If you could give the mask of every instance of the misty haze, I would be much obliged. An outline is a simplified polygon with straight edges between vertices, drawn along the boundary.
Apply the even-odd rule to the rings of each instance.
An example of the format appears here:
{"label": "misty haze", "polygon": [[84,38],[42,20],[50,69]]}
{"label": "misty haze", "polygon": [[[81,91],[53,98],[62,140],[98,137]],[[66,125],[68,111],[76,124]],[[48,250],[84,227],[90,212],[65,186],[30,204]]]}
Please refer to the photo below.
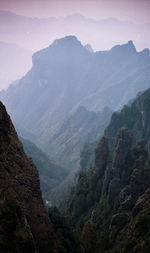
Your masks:
{"label": "misty haze", "polygon": [[34,1],[2,0],[0,4],[0,253],[146,253],[150,252],[150,48],[150,20],[149,15],[150,5],[149,1],[111,1],[97,0],[73,1],[61,0]]}
{"label": "misty haze", "polygon": [[108,50],[117,44],[122,44],[129,40],[133,40],[138,51],[148,47],[150,43],[150,37],[147,32],[150,28],[150,23],[141,24],[137,24],[129,20],[123,21],[116,18],[99,19],[99,20],[92,18],[87,18],[80,14],[74,14],[66,17],[32,18],[19,15],[6,11],[0,11],[0,33],[1,39],[0,54],[1,58],[0,67],[1,67],[0,88],[7,88],[10,83],[21,77],[30,69],[32,53],[44,48],[51,44],[56,38],[60,38],[69,35],[76,35],[84,45],[88,43],[91,45],[94,51]]}

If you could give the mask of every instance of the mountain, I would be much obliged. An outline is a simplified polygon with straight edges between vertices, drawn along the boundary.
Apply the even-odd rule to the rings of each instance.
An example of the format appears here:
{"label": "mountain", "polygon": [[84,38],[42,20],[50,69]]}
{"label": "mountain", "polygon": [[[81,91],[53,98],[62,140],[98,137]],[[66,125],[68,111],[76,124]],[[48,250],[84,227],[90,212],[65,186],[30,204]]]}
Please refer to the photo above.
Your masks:
{"label": "mountain", "polygon": [[[81,252],[103,252],[112,253],[149,252],[150,246],[150,223],[149,219],[150,209],[150,166],[149,162],[150,156],[148,146],[149,140],[147,135],[149,127],[149,117],[148,112],[150,108],[150,90],[146,90],[143,94],[136,98],[130,106],[126,106],[122,111],[113,114],[110,123],[106,129],[105,134],[96,146],[94,163],[93,167],[88,170],[83,170],[80,172],[77,184],[71,191],[67,208],[67,213],[71,215],[74,226],[78,232],[80,240],[80,248]],[[142,116],[138,118],[140,112]],[[130,130],[125,127],[129,126]]]}
{"label": "mountain", "polygon": [[0,90],[8,88],[8,85],[13,82],[17,79],[19,79],[24,75],[25,75],[27,71],[31,68],[32,60],[31,62],[32,56],[32,52],[24,49],[15,44],[3,42],[0,42]]}
{"label": "mountain", "polygon": [[110,123],[106,129],[105,130],[105,135],[109,138],[111,147],[114,143],[116,134],[121,127],[126,127],[132,132],[134,143],[138,139],[144,139],[146,143],[148,150],[150,150],[150,120],[149,122],[150,115],[149,111],[150,101],[150,89],[148,89],[137,97],[131,105],[125,105],[121,111],[113,113]]}
{"label": "mountain", "polygon": [[83,147],[80,153],[80,168],[81,170],[86,169],[87,169],[94,166],[95,154],[95,149],[98,143],[99,139],[98,139],[94,142],[90,143],[86,143]]}
{"label": "mountain", "polygon": [[49,47],[38,52],[33,55],[33,68],[19,82],[15,87],[10,87],[6,92],[0,93],[0,97],[5,104],[17,128],[36,134],[39,136],[48,128],[57,123],[65,119],[69,113],[74,112],[80,105],[91,111],[101,111],[105,106],[109,106],[113,110],[117,109],[134,97],[140,91],[142,91],[149,87],[150,79],[149,73],[150,61],[150,51],[147,49],[141,52],[137,52],[131,40],[126,44],[114,46],[111,50],[93,53],[86,49],[75,36],[69,36],[64,38],[55,40]]}
{"label": "mountain", "polygon": [[62,169],[58,171],[57,178],[61,170],[64,177],[60,177],[61,179],[59,183],[47,194],[47,198],[54,204],[58,206],[65,202],[67,193],[69,188],[75,183],[78,172],[80,168],[80,153],[83,148],[83,146],[90,142],[95,141],[100,138],[103,134],[105,128],[108,124],[112,113],[110,109],[106,108],[101,112],[91,112],[87,111],[84,107],[79,107],[76,111],[69,116],[62,122],[51,128],[46,130],[39,140],[43,148],[47,154],[51,155],[55,161],[57,161],[68,170],[68,174],[66,178]]}
{"label": "mountain", "polygon": [[94,50],[105,50],[106,48],[110,48],[117,44],[121,44],[131,39],[135,41],[137,49],[141,50],[150,46],[150,41],[147,35],[150,28],[150,24],[136,24],[130,21],[120,20],[114,18],[110,18],[98,20],[90,18],[85,17],[80,14],[74,14],[69,16],[63,17],[36,18],[22,16],[11,12],[0,10],[0,22],[1,40],[5,41],[9,43],[16,43],[22,47],[34,52],[40,49],[46,47],[50,43],[52,43],[54,39],[74,34],[85,44],[87,44],[87,40],[91,44]]}
{"label": "mountain", "polygon": [[51,152],[51,156],[56,160],[58,160],[64,166],[70,170],[79,168],[80,152],[82,149],[84,144],[95,141],[102,135],[104,130],[108,124],[112,113],[110,109],[106,108],[101,112],[91,112],[87,111],[84,107],[79,107],[76,111],[69,116],[62,122],[44,132],[44,136],[41,137],[39,141],[41,142],[47,153]]}
{"label": "mountain", "polygon": [[[139,139],[144,139],[147,149],[150,150],[149,127],[150,124],[149,119],[150,115],[149,115],[150,93],[150,89],[147,90],[137,95],[137,97],[131,101],[126,105],[119,111],[113,113],[110,122],[103,133],[109,138],[109,144],[111,149],[115,145],[116,135],[120,128],[125,127],[131,131],[132,133],[133,143],[135,144],[138,138]],[[98,142],[93,142],[95,143],[87,143],[83,148],[81,152],[80,159],[80,167],[83,169],[90,167],[94,160],[94,151],[96,147],[97,143]]]}
{"label": "mountain", "polygon": [[35,144],[28,140],[21,137],[19,137],[23,145],[23,147],[27,155],[32,158],[32,159],[38,170],[40,178],[40,183],[43,196],[44,199],[46,200],[50,193],[53,188],[54,188],[62,182],[68,174],[67,170],[57,164],[48,157],[48,155],[38,148]]}
{"label": "mountain", "polygon": [[1,252],[10,252],[14,253],[19,252],[39,252],[46,253],[51,252],[56,252],[56,241],[51,222],[44,206],[41,195],[39,176],[36,168],[32,161],[24,152],[22,145],[17,136],[17,134],[3,104],[0,101],[0,225],[0,246]]}
{"label": "mountain", "polygon": [[91,52],[95,52],[94,51],[91,46],[90,44],[86,44],[85,47],[85,48]]}

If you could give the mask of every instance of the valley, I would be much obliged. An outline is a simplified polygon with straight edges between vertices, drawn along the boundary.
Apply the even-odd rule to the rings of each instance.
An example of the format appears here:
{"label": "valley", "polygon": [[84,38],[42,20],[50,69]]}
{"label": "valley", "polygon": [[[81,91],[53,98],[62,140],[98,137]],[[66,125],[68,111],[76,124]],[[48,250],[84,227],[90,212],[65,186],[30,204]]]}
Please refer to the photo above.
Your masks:
{"label": "valley", "polygon": [[85,46],[74,36],[70,35],[56,40],[48,47],[33,54],[32,61],[32,67],[27,74],[7,89],[0,92],[0,145],[0,247],[3,253],[51,253],[148,253],[150,249],[150,200],[150,114],[150,52],[148,48],[138,52],[131,40],[124,44],[118,45],[109,50],[94,52],[89,46]]}

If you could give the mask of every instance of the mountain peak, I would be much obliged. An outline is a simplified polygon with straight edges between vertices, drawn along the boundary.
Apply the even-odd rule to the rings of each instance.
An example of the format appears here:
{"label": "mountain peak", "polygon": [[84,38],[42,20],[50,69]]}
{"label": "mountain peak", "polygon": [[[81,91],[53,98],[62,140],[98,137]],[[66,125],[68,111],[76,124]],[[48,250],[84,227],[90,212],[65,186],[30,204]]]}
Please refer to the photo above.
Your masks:
{"label": "mountain peak", "polygon": [[111,51],[112,52],[116,53],[116,52],[120,53],[124,53],[131,54],[136,53],[136,49],[134,45],[132,40],[129,40],[128,43],[120,45],[117,45],[112,48]]}
{"label": "mountain peak", "polygon": [[134,45],[132,40],[129,40],[127,44],[131,46],[135,46]]}
{"label": "mountain peak", "polygon": [[130,48],[135,52],[136,52],[136,49],[132,40],[129,40],[127,44],[124,45],[126,45]]}
{"label": "mountain peak", "polygon": [[53,46],[64,45],[68,46],[71,45],[78,45],[79,46],[80,45],[81,47],[81,42],[78,40],[76,36],[70,35],[63,38],[59,39],[57,39],[52,43]]}
{"label": "mountain peak", "polygon": [[48,62],[51,62],[52,57],[56,61],[62,62],[67,61],[71,61],[72,59],[77,62],[79,59],[80,58],[85,57],[90,54],[89,53],[87,50],[81,43],[77,38],[76,36],[71,35],[63,38],[57,39],[48,47],[39,51],[35,53],[34,54],[32,60],[33,58],[33,65],[38,64],[42,62],[42,64],[44,63],[48,64]]}

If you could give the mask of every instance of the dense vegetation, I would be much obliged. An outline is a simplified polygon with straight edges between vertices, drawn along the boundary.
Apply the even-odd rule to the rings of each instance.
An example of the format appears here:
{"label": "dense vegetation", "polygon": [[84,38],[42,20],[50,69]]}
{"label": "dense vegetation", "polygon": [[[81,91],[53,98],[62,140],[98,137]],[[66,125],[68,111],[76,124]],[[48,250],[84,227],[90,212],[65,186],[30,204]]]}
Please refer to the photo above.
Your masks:
{"label": "dense vegetation", "polygon": [[47,214],[42,200],[39,176],[36,168],[31,159],[25,154],[21,143],[18,138],[17,134],[3,104],[0,101],[0,252],[5,253],[18,253],[22,252],[24,253],[29,252],[33,253],[37,252],[41,253],[56,252],[56,249],[54,237],[55,235],[53,231],[51,222]]}
{"label": "dense vegetation", "polygon": [[[149,134],[149,114],[150,98],[149,94],[150,90],[148,90],[142,94],[129,106],[124,107],[122,111],[113,114],[111,121],[105,132],[105,136],[103,136],[97,144],[93,156],[91,156],[95,144],[86,146],[81,159],[82,168],[79,174],[77,183],[72,189],[69,196],[65,214],[62,215],[56,207],[51,207],[48,211],[48,216],[44,209],[40,193],[38,174],[32,162],[24,153],[21,144],[17,139],[17,135],[3,105],[0,105],[0,123],[1,155],[0,166],[1,170],[0,221],[0,245],[3,252],[35,252],[35,249],[39,249],[39,252],[78,253],[129,253],[133,252],[140,253],[148,253],[150,249],[150,166],[149,143],[148,132]],[[119,124],[118,131],[114,132],[112,126]],[[134,121],[130,125],[126,112]],[[86,164],[86,156],[89,152],[91,158]],[[35,145],[28,146],[29,150]],[[136,117],[140,113],[141,117]],[[13,170],[11,168],[13,160]],[[51,247],[49,242],[52,242]],[[31,204],[33,209],[30,208]]]}
{"label": "dense vegetation", "polygon": [[51,153],[51,157],[52,155],[57,162],[58,159],[60,163],[70,171],[79,168],[80,160],[80,153],[85,143],[93,142],[100,138],[103,134],[105,129],[109,122],[112,114],[112,111],[106,106],[103,111],[99,112],[88,111],[83,107],[79,107],[76,111],[67,117],[64,121],[49,129],[48,129],[40,139],[40,143],[42,143],[42,147],[46,150],[47,153]]}
{"label": "dense vegetation", "polygon": [[[143,141],[139,141],[133,149],[131,146],[131,135],[126,128],[122,128],[118,134],[115,146],[113,150],[109,151],[107,138],[103,136],[95,151],[95,166],[87,171],[82,170],[79,176],[77,185],[72,191],[70,197],[67,211],[71,215],[73,224],[80,235],[81,245],[81,253],[83,247],[83,252],[143,252],[147,248],[149,235],[149,230],[144,229],[145,223],[148,229],[149,227],[149,209],[150,175],[150,168],[148,152],[146,150]],[[147,202],[145,206],[145,198]]]}
{"label": "dense vegetation", "polygon": [[[137,97],[134,102],[112,115],[110,123],[104,132],[104,136],[98,141],[92,144],[83,144],[88,141],[94,141],[101,135],[101,131],[110,116],[110,112],[108,109],[108,118],[99,118],[100,113],[92,113],[81,107],[59,126],[53,128],[50,139],[47,139],[47,147],[55,143],[54,153],[65,144],[63,161],[75,146],[79,148],[83,147],[80,158],[81,171],[78,176],[77,183],[69,192],[68,202],[64,204],[66,209],[64,215],[55,207],[50,208],[47,213],[42,201],[38,172],[31,159],[27,157],[19,140],[17,134],[7,113],[4,106],[0,102],[0,236],[0,247],[4,253],[15,252],[32,252],[47,253],[51,252],[62,253],[148,253],[150,249],[150,150],[150,89]],[[31,103],[35,100],[31,93],[32,100],[27,106],[28,95],[25,91],[24,108],[29,107],[30,111],[26,114],[22,113],[22,107],[18,106],[18,113],[14,116],[17,123],[17,117],[24,116],[25,127],[33,129],[33,122],[35,122],[35,131],[39,139],[44,137],[41,128],[43,121],[49,133],[49,124],[58,120],[60,113],[62,118],[69,112],[73,111],[80,102],[85,101],[87,106],[93,100],[92,107],[96,109],[104,103],[99,97],[100,101],[96,100],[97,94],[90,96],[93,87],[89,87],[86,97],[79,96],[81,90],[86,88],[83,81],[82,89],[74,90],[76,97],[68,102],[65,97],[73,95],[71,89],[66,85],[68,80],[65,75],[66,65],[61,68],[62,62],[60,62],[61,56],[67,63],[67,68],[70,64],[71,56],[66,53],[69,47],[74,57],[73,68],[78,62],[77,52],[81,57],[81,64],[86,73],[85,83],[89,78],[87,69],[95,73],[94,69],[90,67],[92,53],[88,52],[75,37],[68,37],[62,40],[55,41],[50,48],[43,50],[33,56],[34,67],[20,82],[19,91],[16,85],[14,89],[14,98],[12,102],[12,108],[16,106],[17,99],[24,90],[25,84],[35,91],[36,103]],[[95,66],[98,60],[101,67],[104,59],[106,64],[110,63],[108,68],[111,73],[117,89],[121,84],[121,90],[117,93],[110,87],[107,79],[102,75],[108,85],[106,90],[104,89],[102,93],[114,107],[119,105],[123,93],[129,98],[128,92],[135,73],[142,67],[142,71],[138,80],[133,85],[136,91],[142,89],[138,87],[143,80],[144,87],[149,86],[149,74],[145,75],[148,71],[149,63],[149,51],[137,53],[131,41],[126,45],[114,47],[110,52],[96,52],[92,58]],[[65,170],[52,162],[47,156],[32,143],[22,139],[25,150],[33,159],[37,165],[41,178],[41,185],[45,193],[62,180],[66,174]],[[65,80],[61,87],[58,85],[52,96],[59,91],[60,104],[53,101],[53,97],[49,98],[50,88],[44,90],[42,95],[41,85],[47,88],[48,80],[54,81],[52,74],[49,70],[49,65],[54,71],[55,68],[50,60],[50,55],[55,56],[61,79]],[[81,66],[77,66],[77,72],[70,73],[69,78],[73,77],[74,81],[79,81],[75,78],[81,75]],[[121,79],[124,72],[129,71],[129,81]],[[138,62],[134,71],[130,64],[136,61]],[[78,157],[71,157],[67,159],[74,162]],[[55,191],[52,191],[50,197],[56,198]],[[55,106],[52,111],[47,111],[47,107]],[[118,72],[118,64],[122,66],[122,72]],[[4,98],[9,99],[10,89]],[[60,183],[59,193],[63,193]],[[99,85],[99,78],[94,84]],[[110,96],[116,99],[110,101]],[[41,70],[41,66],[48,66]],[[71,138],[71,145],[67,145]],[[86,59],[88,65],[84,65]],[[39,108],[37,104],[43,105]],[[123,59],[119,64],[119,59]],[[36,110],[40,113],[35,114]],[[49,53],[49,59],[46,58]]]}
{"label": "dense vegetation", "polygon": [[[1,198],[0,209],[0,222],[1,226],[0,231],[0,249],[2,253],[6,253],[10,252],[13,253],[20,252],[24,253],[29,252],[34,253],[35,251],[35,246],[33,240],[31,236],[28,232],[23,229],[23,221],[24,217],[20,207],[17,202],[13,199],[5,199],[5,200]],[[22,229],[19,230],[21,231],[17,231],[19,226],[22,227]]]}
{"label": "dense vegetation", "polygon": [[[81,252],[109,252],[113,253],[142,252],[149,252],[150,246],[150,224],[149,220],[150,210],[150,203],[149,199],[150,189],[150,158],[148,148],[149,139],[147,134],[149,130],[149,113],[150,103],[149,89],[141,95],[129,106],[125,106],[122,111],[114,114],[108,127],[105,132],[109,137],[103,137],[97,145],[95,151],[94,165],[87,170],[82,169],[79,176],[77,185],[72,189],[67,208],[67,213],[71,215],[73,224],[80,236],[80,248]],[[129,131],[124,125],[130,127]],[[83,156],[87,156],[88,150]],[[138,115],[139,113],[143,118]]]}
{"label": "dense vegetation", "polygon": [[40,183],[43,196],[43,197],[45,200],[49,200],[49,196],[52,189],[53,189],[63,181],[68,174],[67,170],[59,165],[60,164],[57,164],[48,157],[48,155],[38,148],[35,144],[28,140],[21,137],[20,138],[20,139],[23,145],[25,151],[28,156],[32,158],[38,170],[40,178]]}
{"label": "dense vegetation", "polygon": [[57,238],[57,242],[58,252],[65,253],[78,253],[80,252],[79,245],[79,238],[77,234],[76,234],[74,230],[73,225],[69,216],[66,216],[59,211],[56,207],[51,207],[50,209],[49,207],[48,213],[51,221]]}
{"label": "dense vegetation", "polygon": [[150,89],[148,89],[140,95],[135,100],[131,105],[127,106],[127,105],[123,107],[123,109],[119,112],[114,113],[112,116],[110,124],[108,126],[105,131],[105,135],[107,135],[110,140],[111,145],[115,144],[114,143],[114,138],[119,129],[123,126],[125,126],[132,132],[135,144],[136,140],[141,138],[145,139],[148,148],[149,150],[150,136],[150,98],[149,100],[150,94]]}
{"label": "dense vegetation", "polygon": [[[55,187],[51,193],[47,194],[47,198],[57,205],[62,206],[62,199],[66,196],[68,189],[76,181],[76,177],[78,173],[80,166],[80,152],[85,144],[92,141],[96,141],[99,137],[103,135],[105,127],[107,126],[110,119],[112,113],[110,109],[106,108],[101,112],[91,112],[87,111],[84,107],[79,107],[76,112],[71,114],[68,118],[61,123],[56,126],[49,129],[46,132],[39,140],[43,143],[42,147],[46,150],[46,152],[51,154],[55,161],[59,161],[59,163],[68,169],[68,174],[67,178],[62,179],[60,183]],[[38,165],[36,161],[34,162]]]}

